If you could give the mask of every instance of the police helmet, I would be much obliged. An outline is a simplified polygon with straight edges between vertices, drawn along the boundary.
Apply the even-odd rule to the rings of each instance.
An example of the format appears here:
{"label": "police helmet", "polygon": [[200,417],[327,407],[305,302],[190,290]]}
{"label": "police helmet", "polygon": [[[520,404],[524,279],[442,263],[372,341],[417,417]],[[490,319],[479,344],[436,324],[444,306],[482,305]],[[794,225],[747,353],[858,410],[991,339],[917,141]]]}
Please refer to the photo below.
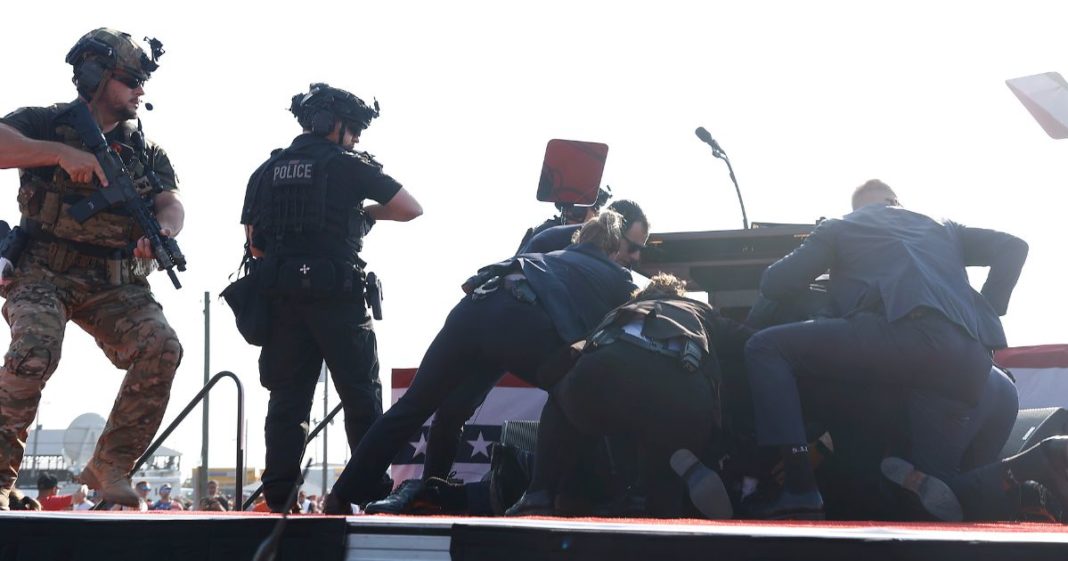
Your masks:
{"label": "police helmet", "polygon": [[302,127],[318,135],[327,135],[333,130],[335,122],[339,120],[355,134],[369,127],[371,120],[379,116],[379,107],[377,99],[372,107],[350,92],[332,87],[325,83],[312,83],[308,92],[294,95],[291,101],[290,111],[295,115]]}
{"label": "police helmet", "polygon": [[150,43],[151,55],[145,52],[142,48],[129,34],[109,28],[98,28],[82,36],[70,50],[66,57],[66,62],[74,66],[74,82],[83,96],[89,97],[100,86],[106,75],[122,80],[131,87],[141,86],[158,67],[158,58],[164,54],[162,43],[155,39],[145,38]]}

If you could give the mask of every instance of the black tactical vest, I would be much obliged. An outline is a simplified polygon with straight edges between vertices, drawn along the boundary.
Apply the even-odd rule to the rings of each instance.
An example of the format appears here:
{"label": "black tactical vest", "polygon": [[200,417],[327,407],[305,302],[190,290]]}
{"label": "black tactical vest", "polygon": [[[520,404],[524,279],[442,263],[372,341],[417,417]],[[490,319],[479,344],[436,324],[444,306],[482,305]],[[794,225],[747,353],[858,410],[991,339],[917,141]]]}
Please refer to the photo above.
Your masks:
{"label": "black tactical vest", "polygon": [[260,176],[257,185],[257,217],[253,225],[259,239],[264,240],[266,252],[281,255],[309,254],[327,256],[352,262],[361,245],[360,212],[362,202],[355,208],[346,203],[352,198],[340,190],[350,185],[343,181],[329,181],[327,170],[330,161],[346,152],[342,147],[318,137],[301,136],[289,147],[274,154],[259,170]]}

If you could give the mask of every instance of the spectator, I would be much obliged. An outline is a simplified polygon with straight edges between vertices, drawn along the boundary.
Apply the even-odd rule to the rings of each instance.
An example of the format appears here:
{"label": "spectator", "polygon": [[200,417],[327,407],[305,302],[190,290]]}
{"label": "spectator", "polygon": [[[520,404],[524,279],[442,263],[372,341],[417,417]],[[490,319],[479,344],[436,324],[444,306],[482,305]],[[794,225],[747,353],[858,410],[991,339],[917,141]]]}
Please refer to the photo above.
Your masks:
{"label": "spectator", "polygon": [[86,484],[82,484],[76,489],[72,495],[72,510],[91,510],[95,505],[95,503],[89,500],[88,497],[89,490]]}
{"label": "spectator", "polygon": [[47,473],[41,473],[38,478],[37,483],[38,493],[37,500],[41,505],[41,510],[50,511],[70,510],[72,506],[72,495],[57,495],[58,479],[54,476]]}
{"label": "spectator", "polygon": [[135,484],[135,490],[141,504],[151,506],[152,502],[149,498],[152,488],[150,484],[146,481],[142,480]]}
{"label": "spectator", "polygon": [[[215,480],[209,480],[207,484],[207,494],[205,498],[216,500],[222,508],[222,510],[227,511],[231,510],[231,506],[229,500],[224,496],[219,493],[219,483]],[[202,498],[201,505],[205,504]]]}
{"label": "spectator", "polygon": [[215,511],[224,512],[228,510],[222,503],[221,500],[226,500],[222,497],[205,497],[201,499],[198,510],[205,511]]}
{"label": "spectator", "polygon": [[158,493],[160,498],[151,508],[151,510],[175,510],[180,511],[184,509],[181,503],[176,500],[172,500],[171,496],[172,486],[165,483],[159,488]]}

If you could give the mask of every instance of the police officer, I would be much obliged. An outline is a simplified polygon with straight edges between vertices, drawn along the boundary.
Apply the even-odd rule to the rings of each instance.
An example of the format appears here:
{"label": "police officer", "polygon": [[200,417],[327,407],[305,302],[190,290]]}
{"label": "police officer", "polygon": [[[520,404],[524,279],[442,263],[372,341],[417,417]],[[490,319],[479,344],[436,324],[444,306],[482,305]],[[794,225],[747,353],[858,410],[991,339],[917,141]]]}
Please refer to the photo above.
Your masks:
{"label": "police officer", "polygon": [[[682,486],[672,470],[674,466],[681,475],[702,468],[691,450],[701,454],[720,430],[720,359],[739,358],[752,330],[721,316],[705,303],[686,298],[683,282],[671,275],[659,274],[629,302],[611,311],[587,339],[580,359],[550,390],[550,396],[541,414],[533,478],[525,495],[508,511],[509,515],[554,515],[553,499],[561,490],[561,482],[575,470],[582,451],[595,446],[600,436],[623,434],[634,435],[642,448],[647,513],[654,516],[678,516],[686,514]],[[691,499],[704,515],[715,518],[730,517],[731,507],[722,483],[714,473],[708,472],[717,485],[711,486],[708,478]]]}
{"label": "police officer", "polygon": [[[598,196],[593,205],[577,205],[569,203],[555,203],[559,214],[548,219],[536,227],[528,228],[521,241],[517,254],[533,252],[543,253],[549,251],[563,248],[567,243],[561,246],[554,245],[551,249],[527,249],[528,243],[535,237],[542,233],[560,226],[573,226],[571,233],[577,231],[580,226],[588,220],[597,216],[601,209],[612,197],[611,188],[607,186],[598,189]],[[570,242],[570,236],[566,241]]]}
{"label": "police officer", "polygon": [[[366,275],[358,254],[362,247],[362,236],[376,220],[410,221],[423,213],[420,204],[367,153],[352,151],[361,134],[378,115],[377,101],[373,108],[351,93],[318,82],[307,92],[294,95],[290,109],[304,130],[289,147],[277,151],[253,173],[248,185],[242,216],[253,255],[260,259],[261,286],[271,297],[271,325],[259,359],[261,383],[271,392],[265,425],[266,459],[262,481],[266,502],[275,513],[291,507],[285,503],[290,488],[301,478],[299,465],[313,396],[322,363],[325,359],[344,408],[346,434],[351,448],[355,450],[368,428],[382,413],[376,338],[364,299]],[[364,206],[367,198],[377,203]]]}
{"label": "police officer", "polygon": [[[72,104],[62,103],[50,106],[21,108],[0,120],[0,168],[20,168],[19,210],[30,241],[0,291],[6,299],[3,310],[11,329],[11,343],[0,373],[0,510],[5,507],[23,455],[27,427],[34,418],[44,385],[58,365],[66,322],[72,320],[94,338],[115,366],[128,370],[93,457],[81,475],[81,480],[102,493],[103,500],[130,506],[139,504],[127,477],[137,458],[146,450],[166,410],[171,384],[183,351],[146,281],[153,250],[130,215],[106,210],[79,224],[68,212],[70,206],[108,184],[103,170],[64,116]],[[185,217],[175,174],[166,153],[152,142],[142,142],[137,115],[145,82],[156,68],[163,46],[153,39],[150,55],[126,33],[101,27],[81,37],[67,55],[67,62],[73,65],[78,98],[74,103],[86,103],[111,146],[119,152],[136,187],[150,200],[165,237],[180,232]],[[150,180],[153,171],[159,182]]]}

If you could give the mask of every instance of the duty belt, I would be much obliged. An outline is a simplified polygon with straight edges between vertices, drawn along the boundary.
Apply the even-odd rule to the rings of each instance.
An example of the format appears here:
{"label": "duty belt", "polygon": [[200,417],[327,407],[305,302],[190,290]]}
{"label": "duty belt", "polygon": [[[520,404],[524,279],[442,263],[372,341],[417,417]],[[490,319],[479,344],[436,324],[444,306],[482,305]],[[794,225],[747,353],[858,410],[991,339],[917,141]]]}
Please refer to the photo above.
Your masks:
{"label": "duty belt", "polygon": [[625,332],[621,328],[615,327],[601,330],[591,336],[587,348],[597,348],[606,346],[616,342],[621,341],[658,354],[679,360],[683,368],[689,372],[697,372],[704,359],[704,354],[699,345],[687,338],[681,349],[674,350],[665,345],[654,340],[636,336]]}

